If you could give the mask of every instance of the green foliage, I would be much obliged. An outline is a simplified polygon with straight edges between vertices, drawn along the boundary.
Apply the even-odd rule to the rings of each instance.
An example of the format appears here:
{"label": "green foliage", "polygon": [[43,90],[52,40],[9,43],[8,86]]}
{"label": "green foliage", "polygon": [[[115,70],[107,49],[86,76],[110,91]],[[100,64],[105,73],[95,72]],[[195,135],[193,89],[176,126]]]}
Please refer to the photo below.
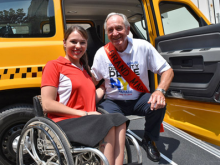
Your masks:
{"label": "green foliage", "polygon": [[10,8],[7,12],[7,10],[0,11],[0,23],[3,24],[10,23],[8,24],[15,23],[21,23],[25,22],[26,18],[25,15],[26,15],[23,10],[23,8],[18,9],[15,11],[14,9]]}

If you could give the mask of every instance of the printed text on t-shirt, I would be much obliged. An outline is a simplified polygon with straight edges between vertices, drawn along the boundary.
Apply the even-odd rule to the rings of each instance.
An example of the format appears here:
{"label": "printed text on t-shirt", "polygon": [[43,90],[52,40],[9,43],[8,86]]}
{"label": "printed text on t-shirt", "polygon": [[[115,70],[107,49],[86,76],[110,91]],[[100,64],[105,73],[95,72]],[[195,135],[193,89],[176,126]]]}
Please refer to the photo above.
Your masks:
{"label": "printed text on t-shirt", "polygon": [[[110,79],[111,87],[114,88],[116,87],[118,90],[121,96],[122,95],[132,95],[132,91],[130,87],[129,86],[129,85],[115,68],[112,64],[109,64],[109,75]],[[139,65],[137,61],[133,62],[128,62],[127,64],[136,75],[140,75],[139,69]]]}

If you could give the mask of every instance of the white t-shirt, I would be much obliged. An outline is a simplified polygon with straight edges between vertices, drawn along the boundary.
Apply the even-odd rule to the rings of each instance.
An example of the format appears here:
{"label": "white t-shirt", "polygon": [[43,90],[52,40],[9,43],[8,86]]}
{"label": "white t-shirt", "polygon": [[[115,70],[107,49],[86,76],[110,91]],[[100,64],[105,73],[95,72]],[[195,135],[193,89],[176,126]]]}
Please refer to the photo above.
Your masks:
{"label": "white t-shirt", "polygon": [[[129,66],[134,73],[140,77],[142,81],[150,92],[149,84],[148,75],[148,69],[155,73],[160,74],[170,68],[170,65],[166,61],[149,42],[141,39],[133,39],[128,36],[128,45],[124,52],[118,52],[123,61]],[[103,47],[101,47],[96,53],[94,58],[93,65],[91,71],[94,75],[97,81],[104,79],[105,81],[105,87],[106,89],[105,98],[113,100],[134,100],[138,98],[141,93],[131,88],[124,78],[118,72],[110,61]]]}

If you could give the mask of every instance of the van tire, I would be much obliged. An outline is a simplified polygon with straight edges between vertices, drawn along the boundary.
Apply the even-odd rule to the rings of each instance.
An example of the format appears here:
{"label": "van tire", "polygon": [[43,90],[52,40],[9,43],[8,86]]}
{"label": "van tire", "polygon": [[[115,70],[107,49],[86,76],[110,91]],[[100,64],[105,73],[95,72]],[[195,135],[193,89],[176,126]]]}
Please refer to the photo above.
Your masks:
{"label": "van tire", "polygon": [[12,165],[16,164],[16,153],[13,148],[12,145],[16,137],[18,137],[21,133],[22,129],[27,121],[34,117],[33,106],[28,104],[18,104],[16,105],[10,106],[4,109],[2,113],[0,113],[0,165]]}

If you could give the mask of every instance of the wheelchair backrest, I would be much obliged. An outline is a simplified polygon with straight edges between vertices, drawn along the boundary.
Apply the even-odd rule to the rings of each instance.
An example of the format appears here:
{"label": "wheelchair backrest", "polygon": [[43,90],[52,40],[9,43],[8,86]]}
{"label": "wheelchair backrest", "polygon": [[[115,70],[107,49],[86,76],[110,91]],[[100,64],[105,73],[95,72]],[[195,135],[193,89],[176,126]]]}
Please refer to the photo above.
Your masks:
{"label": "wheelchair backrest", "polygon": [[46,115],[47,114],[44,114],[42,107],[42,102],[41,95],[36,95],[38,96],[33,97],[33,101],[34,111],[35,116],[42,117]]}

